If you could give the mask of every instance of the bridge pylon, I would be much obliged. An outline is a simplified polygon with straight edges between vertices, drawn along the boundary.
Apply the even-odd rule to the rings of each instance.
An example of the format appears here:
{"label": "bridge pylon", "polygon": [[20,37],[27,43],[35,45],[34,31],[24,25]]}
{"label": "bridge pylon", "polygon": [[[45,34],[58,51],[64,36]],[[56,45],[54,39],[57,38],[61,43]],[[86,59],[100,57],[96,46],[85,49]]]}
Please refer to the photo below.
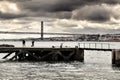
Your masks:
{"label": "bridge pylon", "polygon": [[45,39],[44,38],[44,31],[43,33],[44,28],[44,24],[43,23],[45,22],[41,21],[41,40]]}

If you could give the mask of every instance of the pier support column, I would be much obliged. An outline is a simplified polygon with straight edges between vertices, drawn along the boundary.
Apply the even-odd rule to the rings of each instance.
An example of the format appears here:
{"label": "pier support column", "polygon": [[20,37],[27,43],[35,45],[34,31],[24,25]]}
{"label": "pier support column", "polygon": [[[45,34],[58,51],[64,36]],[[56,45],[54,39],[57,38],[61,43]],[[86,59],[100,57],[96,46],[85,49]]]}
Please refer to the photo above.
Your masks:
{"label": "pier support column", "polygon": [[120,50],[113,50],[112,53],[112,64],[120,65]]}
{"label": "pier support column", "polygon": [[84,61],[84,50],[83,49],[79,49],[77,45],[76,48],[75,46],[76,51],[74,59],[82,62]]}
{"label": "pier support column", "polygon": [[15,52],[15,59],[17,62],[18,58],[17,60],[18,54],[18,52]]}

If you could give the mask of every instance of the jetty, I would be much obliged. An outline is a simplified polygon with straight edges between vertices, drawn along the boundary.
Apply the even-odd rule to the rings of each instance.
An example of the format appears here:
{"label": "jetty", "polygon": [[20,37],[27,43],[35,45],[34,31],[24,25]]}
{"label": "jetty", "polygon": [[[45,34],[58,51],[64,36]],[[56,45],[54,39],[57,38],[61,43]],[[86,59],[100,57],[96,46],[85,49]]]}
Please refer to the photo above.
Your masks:
{"label": "jetty", "polygon": [[0,53],[8,53],[7,55],[2,58],[5,59],[11,55],[12,55],[14,56],[9,59],[10,60],[24,61],[28,60],[26,61],[68,61],[75,60],[82,61],[84,60],[83,57],[84,59],[83,55],[84,57],[84,52],[83,50],[78,48],[77,46],[74,48],[55,48],[53,45],[52,48],[48,48],[32,47],[1,47],[0,49]]}
{"label": "jetty", "polygon": [[[57,47],[53,46],[49,47],[0,47],[0,53],[6,53],[8,54],[4,56],[3,59],[6,59],[14,61],[79,61],[83,62],[84,60],[84,52],[85,50],[98,51],[107,51],[111,52],[112,56],[112,63],[115,64],[119,64],[120,62],[120,50],[118,49],[111,49],[110,46],[110,44],[108,44],[109,46],[107,48],[99,47],[100,48],[96,47],[95,46],[97,45],[96,42],[94,48],[93,46],[91,47],[92,46],[87,47],[89,46],[86,46],[85,47],[86,44],[84,44],[85,45],[81,47],[82,46],[79,46],[83,44],[78,44],[80,45],[73,47],[61,47],[63,46]],[[101,43],[102,46],[105,43]],[[8,57],[11,55],[12,55],[12,57]],[[88,45],[88,44],[87,42],[87,45]],[[91,44],[91,43],[89,44],[89,45]]]}
{"label": "jetty", "polygon": [[[54,46],[54,45],[50,47],[37,47],[33,46],[29,47],[25,46],[21,47],[8,46],[7,44],[7,46],[3,46],[3,44],[0,48],[0,53],[6,53],[8,54],[4,56],[3,59],[6,59],[14,61],[74,61],[74,60],[83,62],[84,60],[84,52],[85,50],[104,51],[110,51],[112,55],[112,63],[115,64],[120,64],[120,49],[111,49],[110,44],[101,43],[78,43],[78,45],[76,46],[68,47],[64,47],[61,45],[58,47]],[[41,41],[44,41],[44,33],[43,20],[41,23],[41,34],[40,32],[41,37]],[[102,47],[97,47],[98,44]],[[108,45],[104,47],[103,45]],[[9,56],[13,55],[12,56],[12,57]],[[27,33],[22,33],[25,34]],[[21,35],[21,32],[20,33]]]}

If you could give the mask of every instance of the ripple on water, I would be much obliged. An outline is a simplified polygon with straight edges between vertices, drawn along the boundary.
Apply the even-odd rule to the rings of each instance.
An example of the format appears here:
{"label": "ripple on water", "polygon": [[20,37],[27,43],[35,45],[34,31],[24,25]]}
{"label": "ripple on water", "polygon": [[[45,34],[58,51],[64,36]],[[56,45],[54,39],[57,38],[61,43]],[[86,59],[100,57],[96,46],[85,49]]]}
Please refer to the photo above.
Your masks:
{"label": "ripple on water", "polygon": [[118,67],[111,67],[111,65],[91,64],[84,64],[80,62],[76,62],[62,63],[55,63],[39,62],[26,62],[22,63],[18,62],[7,62],[5,63],[0,63],[0,79],[8,80],[12,79],[11,80],[41,80],[39,79],[44,80],[119,80],[120,78],[119,79],[120,73],[120,68]]}

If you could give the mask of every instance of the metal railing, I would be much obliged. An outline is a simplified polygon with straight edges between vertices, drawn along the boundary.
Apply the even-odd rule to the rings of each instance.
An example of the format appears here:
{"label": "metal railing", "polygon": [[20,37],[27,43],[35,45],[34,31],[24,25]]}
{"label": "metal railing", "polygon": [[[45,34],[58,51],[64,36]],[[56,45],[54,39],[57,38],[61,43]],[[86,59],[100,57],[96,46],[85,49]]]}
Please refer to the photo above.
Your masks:
{"label": "metal railing", "polygon": [[102,49],[111,49],[111,47],[110,43],[78,43],[79,48],[89,48]]}

